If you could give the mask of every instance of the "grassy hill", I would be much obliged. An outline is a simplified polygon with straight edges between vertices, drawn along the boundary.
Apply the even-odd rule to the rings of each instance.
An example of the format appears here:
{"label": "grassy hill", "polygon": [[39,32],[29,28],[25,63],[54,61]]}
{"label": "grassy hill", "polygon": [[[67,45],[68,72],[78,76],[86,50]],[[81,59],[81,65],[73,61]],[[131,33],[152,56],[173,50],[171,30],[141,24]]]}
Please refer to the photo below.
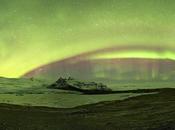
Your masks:
{"label": "grassy hill", "polygon": [[124,92],[116,94],[112,94],[104,95],[106,94],[96,95],[85,95],[79,92],[63,90],[48,89],[47,86],[53,83],[50,81],[45,80],[29,79],[14,79],[0,78],[0,103],[5,103],[18,105],[31,106],[44,106],[48,107],[65,108],[75,107],[77,106],[89,104],[96,103],[103,101],[120,100],[126,99],[127,98],[144,94],[142,91],[142,93],[138,93]]}
{"label": "grassy hill", "polygon": [[116,82],[116,85],[120,88],[127,87],[131,89],[119,89],[118,93],[113,94],[91,95],[85,95],[79,92],[76,92],[64,90],[58,90],[48,89],[47,86],[53,82],[45,80],[29,79],[14,79],[0,78],[0,130],[83,130],[152,130],[175,130],[175,93],[174,82],[147,82],[141,81],[128,83]]}
{"label": "grassy hill", "polygon": [[140,96],[127,99],[120,101],[110,101],[104,102],[72,108],[63,109],[57,108],[32,107],[18,106],[3,104],[0,105],[0,126],[1,130],[62,130],[83,130],[81,129],[88,130],[174,130],[175,128],[175,89],[161,89],[157,94],[145,95]]}

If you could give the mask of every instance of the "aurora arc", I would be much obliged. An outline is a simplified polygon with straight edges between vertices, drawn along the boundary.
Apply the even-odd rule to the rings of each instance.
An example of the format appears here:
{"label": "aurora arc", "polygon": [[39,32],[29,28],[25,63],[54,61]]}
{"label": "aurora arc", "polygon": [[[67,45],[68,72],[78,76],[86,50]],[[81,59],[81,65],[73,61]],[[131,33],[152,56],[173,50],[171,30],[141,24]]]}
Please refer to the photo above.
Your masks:
{"label": "aurora arc", "polygon": [[144,46],[165,48],[163,52],[144,50],[145,49],[130,51],[127,50],[115,53],[113,52],[106,54],[92,56],[96,58],[118,58],[122,57],[136,58],[140,56],[143,58],[148,58],[175,59],[175,54],[173,50],[175,47],[174,40],[175,42],[175,19],[174,15],[175,9],[175,1],[171,0],[131,0],[72,0],[32,0],[28,1],[22,0],[1,0],[0,5],[0,76],[9,77],[18,77],[31,70],[40,66],[56,61],[88,52],[115,46]]}

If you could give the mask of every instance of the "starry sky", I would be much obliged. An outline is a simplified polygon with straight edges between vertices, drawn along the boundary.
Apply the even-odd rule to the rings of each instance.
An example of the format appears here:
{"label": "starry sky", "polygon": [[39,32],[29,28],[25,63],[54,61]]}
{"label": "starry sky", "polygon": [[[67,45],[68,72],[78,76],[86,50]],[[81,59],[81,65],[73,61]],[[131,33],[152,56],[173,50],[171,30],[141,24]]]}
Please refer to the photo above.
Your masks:
{"label": "starry sky", "polygon": [[[175,59],[175,11],[175,0],[0,0],[0,76],[9,77],[18,77],[30,71],[43,65],[85,53],[107,48],[125,47],[125,51],[114,52],[114,51],[103,54],[94,55],[92,58],[100,59],[105,58],[138,58]],[[130,47],[136,47],[136,49],[127,49],[128,45]],[[143,48],[162,48],[160,49],[145,49]],[[137,48],[138,45],[141,48]]]}

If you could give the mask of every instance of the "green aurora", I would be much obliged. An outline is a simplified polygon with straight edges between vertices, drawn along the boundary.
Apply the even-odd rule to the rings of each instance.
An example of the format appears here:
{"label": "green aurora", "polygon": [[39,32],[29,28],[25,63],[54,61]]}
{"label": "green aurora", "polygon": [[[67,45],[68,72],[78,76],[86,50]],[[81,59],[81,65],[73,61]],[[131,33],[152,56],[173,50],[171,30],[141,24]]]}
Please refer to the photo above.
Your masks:
{"label": "green aurora", "polygon": [[175,49],[175,0],[0,0],[0,76],[9,77],[18,77],[31,70],[40,66],[80,54],[105,48],[115,46],[139,46],[160,47],[166,49],[161,53],[156,51],[142,50],[115,52],[93,57],[94,58],[141,58],[175,59],[175,52],[171,50]]}

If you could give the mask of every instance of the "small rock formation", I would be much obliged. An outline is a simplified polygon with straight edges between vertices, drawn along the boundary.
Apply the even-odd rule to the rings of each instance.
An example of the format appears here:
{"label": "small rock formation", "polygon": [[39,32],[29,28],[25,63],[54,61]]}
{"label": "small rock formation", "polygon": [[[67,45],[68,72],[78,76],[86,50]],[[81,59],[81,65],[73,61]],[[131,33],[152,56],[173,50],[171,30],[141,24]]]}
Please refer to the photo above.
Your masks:
{"label": "small rock formation", "polygon": [[101,94],[110,93],[113,91],[105,85],[101,83],[90,82],[86,82],[78,81],[70,77],[66,79],[67,78],[64,78],[60,77],[55,83],[49,86],[49,88],[56,89],[61,89],[68,90],[77,91],[87,94]]}

